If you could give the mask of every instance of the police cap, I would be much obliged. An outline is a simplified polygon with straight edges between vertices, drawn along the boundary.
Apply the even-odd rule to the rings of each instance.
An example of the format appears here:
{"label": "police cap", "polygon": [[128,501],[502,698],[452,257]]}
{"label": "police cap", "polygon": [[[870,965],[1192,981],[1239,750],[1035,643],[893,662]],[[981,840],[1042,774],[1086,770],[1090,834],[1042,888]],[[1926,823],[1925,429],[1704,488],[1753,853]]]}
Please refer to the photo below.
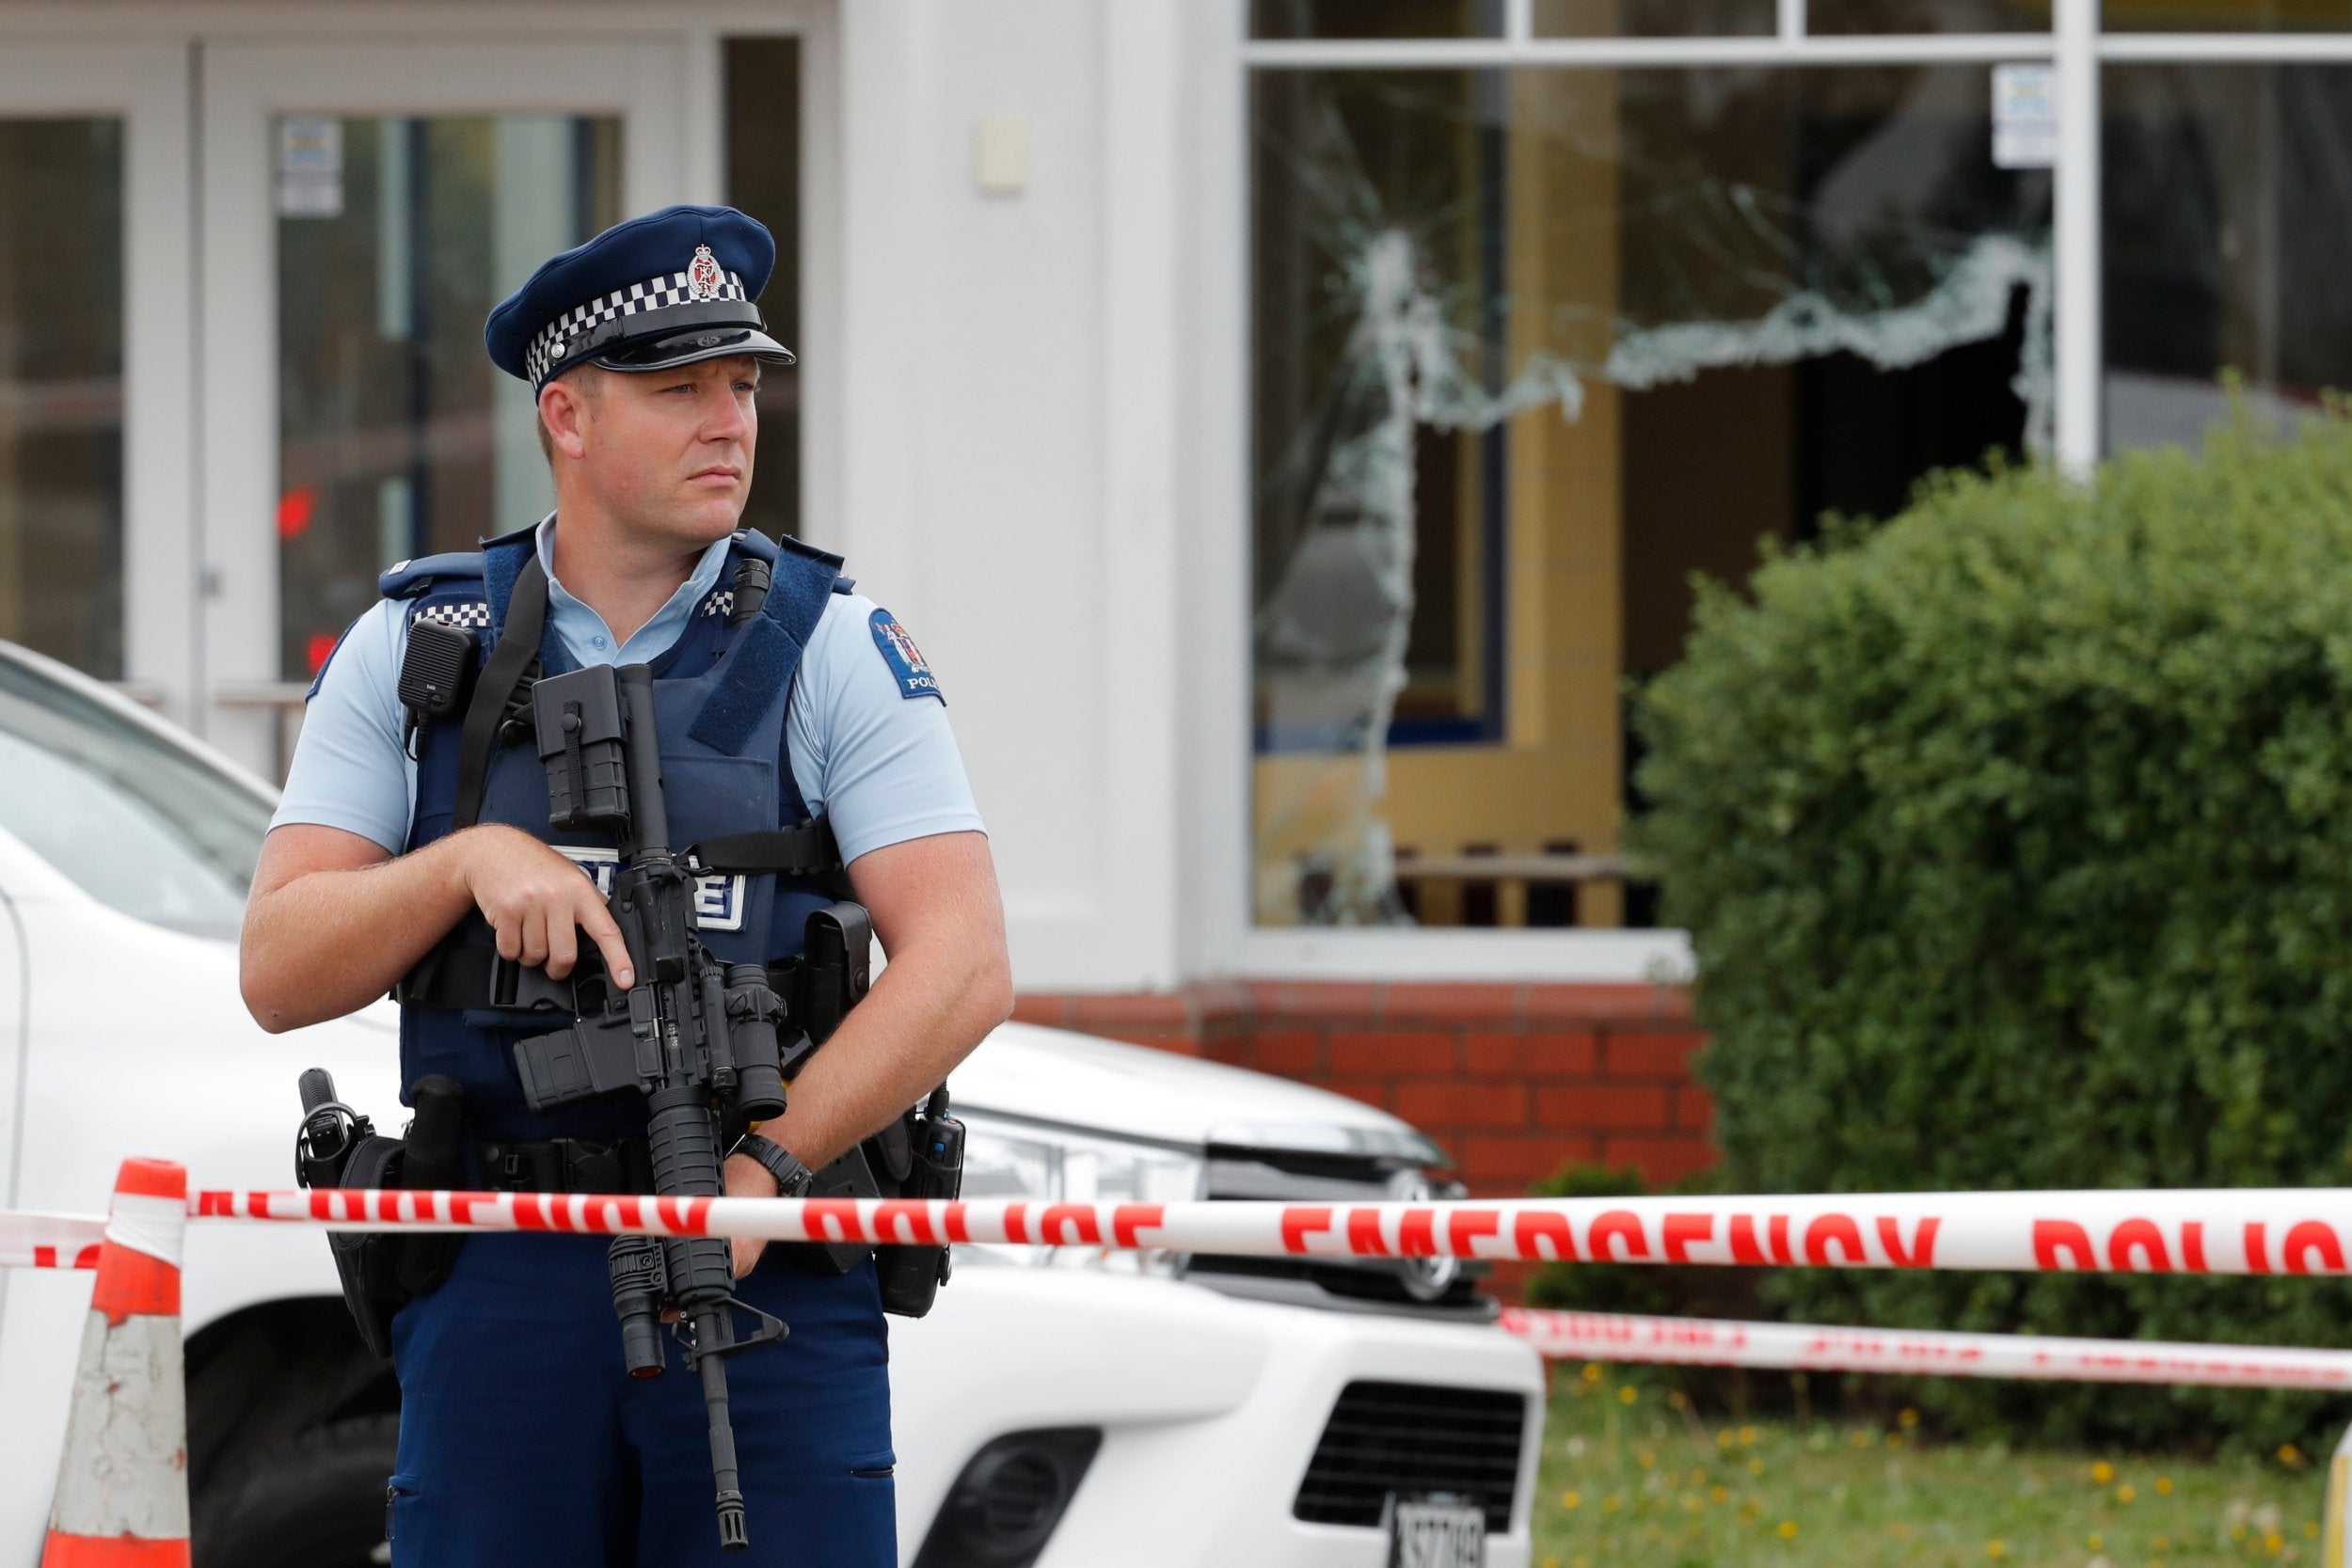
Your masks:
{"label": "police cap", "polygon": [[756,219],[730,207],[676,205],[622,222],[541,265],[522,286],[491,311],[485,327],[485,347],[499,368],[538,388],[582,362],[624,372],[650,372],[731,355],[751,355],[771,363],[793,363],[792,354],[768,334],[755,303],[774,266],[773,237]]}

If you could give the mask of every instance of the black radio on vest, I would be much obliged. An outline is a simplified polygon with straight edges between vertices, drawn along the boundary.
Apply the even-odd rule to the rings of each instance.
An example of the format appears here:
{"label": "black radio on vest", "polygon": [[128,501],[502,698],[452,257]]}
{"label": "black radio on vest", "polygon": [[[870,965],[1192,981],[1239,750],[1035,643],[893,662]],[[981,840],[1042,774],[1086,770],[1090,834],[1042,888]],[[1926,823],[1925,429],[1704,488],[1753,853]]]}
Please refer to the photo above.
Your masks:
{"label": "black radio on vest", "polygon": [[[570,1027],[516,1041],[513,1051],[526,1098],[534,1112],[628,1087],[646,1095],[653,1189],[664,1197],[722,1195],[722,1111],[749,1121],[777,1117],[785,1108],[776,1030],[784,1012],[757,965],[734,989],[766,993],[756,1018],[730,990],[728,967],[702,948],[693,921],[694,879],[670,847],[650,671],[641,665],[595,666],[540,680],[532,689],[535,729],[547,772],[551,821],[560,831],[614,831],[622,857],[608,903],[629,953],[636,983],[625,992],[585,976],[576,987],[581,1011]],[[680,1314],[687,1361],[700,1375],[707,1413],[722,1545],[739,1550],[749,1541],[728,1405],[724,1356],[784,1337],[786,1324],[739,1300],[733,1292],[730,1243],[714,1237],[621,1237],[609,1250],[610,1274],[628,1371],[639,1377],[660,1374],[666,1361],[658,1325],[665,1309]],[[738,1335],[738,1311],[758,1320],[750,1333]]]}

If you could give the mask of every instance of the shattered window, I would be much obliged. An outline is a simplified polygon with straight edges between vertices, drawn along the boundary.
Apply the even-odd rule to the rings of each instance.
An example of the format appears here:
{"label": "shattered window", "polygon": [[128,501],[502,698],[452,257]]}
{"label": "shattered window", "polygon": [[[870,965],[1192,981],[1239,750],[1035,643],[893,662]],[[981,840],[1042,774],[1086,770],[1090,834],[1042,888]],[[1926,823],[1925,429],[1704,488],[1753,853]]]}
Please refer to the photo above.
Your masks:
{"label": "shattered window", "polygon": [[1534,0],[1531,15],[1535,37],[1624,37],[1770,36],[1777,30],[1777,0]]}
{"label": "shattered window", "polygon": [[1503,0],[1250,0],[1250,37],[1268,40],[1501,37],[1502,32]]}
{"label": "shattered window", "polygon": [[2323,388],[2352,388],[2352,294],[2342,285],[2346,237],[2352,235],[2352,65],[2136,64],[2109,65],[2104,75],[2104,432],[2109,448],[2199,442],[2207,427],[2231,416],[2225,375],[2242,383],[2245,406],[2257,418],[2280,424],[2318,406]]}
{"label": "shattered window", "polygon": [[1993,166],[1986,66],[1864,68],[1311,71],[1262,69],[1253,75],[1254,909],[1260,925],[1587,926],[1645,924],[1649,903],[1615,858],[1629,767],[1624,692],[1680,657],[1692,571],[1742,578],[1765,537],[1804,538],[1823,512],[1888,515],[1927,471],[2050,444],[2049,177]]}

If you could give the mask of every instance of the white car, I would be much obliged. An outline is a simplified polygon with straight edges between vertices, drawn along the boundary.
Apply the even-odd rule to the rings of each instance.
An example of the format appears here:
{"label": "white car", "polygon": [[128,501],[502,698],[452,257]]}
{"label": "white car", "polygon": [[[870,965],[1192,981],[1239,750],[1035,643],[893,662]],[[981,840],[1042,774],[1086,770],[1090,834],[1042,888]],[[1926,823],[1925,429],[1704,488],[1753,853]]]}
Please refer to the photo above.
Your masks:
{"label": "white car", "polygon": [[[928,1318],[890,1321],[901,1560],[920,1568],[1063,1568],[1108,1563],[1375,1568],[1391,1560],[1390,1500],[1445,1492],[1484,1507],[1491,1568],[1524,1568],[1544,1400],[1537,1356],[1499,1330],[1472,1278],[1445,1260],[1333,1262],[967,1248]],[[272,798],[266,786],[94,681],[0,642],[0,1162],[7,1209],[97,1212],[125,1155],[178,1159],[202,1187],[288,1187],[301,1069],[327,1067],[345,1101],[397,1129],[395,1017],[389,1006],[275,1037],[252,1024],[238,998],[233,936]],[[389,1367],[364,1353],[343,1309],[320,1233],[205,1223],[189,1228],[184,1281],[190,1472],[199,1568],[334,1568],[386,1560],[382,1505],[399,1404]],[[1347,1100],[1263,1076],[1059,1031],[1005,1025],[952,1080],[969,1131],[967,1196],[1364,1198],[1419,1194],[1440,1152],[1406,1123]],[[0,1272],[0,1565],[38,1560],[89,1287],[87,1274]]]}

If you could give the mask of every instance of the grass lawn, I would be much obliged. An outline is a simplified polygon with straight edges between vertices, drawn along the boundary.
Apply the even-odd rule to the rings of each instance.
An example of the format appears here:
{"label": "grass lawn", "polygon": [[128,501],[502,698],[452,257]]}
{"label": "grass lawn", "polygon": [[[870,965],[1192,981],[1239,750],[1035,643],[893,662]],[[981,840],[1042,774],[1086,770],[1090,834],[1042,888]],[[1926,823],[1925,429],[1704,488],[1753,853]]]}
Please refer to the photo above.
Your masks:
{"label": "grass lawn", "polygon": [[1935,1568],[2161,1568],[2317,1562],[2327,1465],[2290,1449],[2267,1460],[2217,1461],[1921,1443],[1910,1411],[1883,1428],[1817,1419],[1742,1419],[1692,1407],[1663,1370],[1566,1364],[1557,1368],[1533,1519],[1537,1568],[1801,1568],[1931,1565]]}

